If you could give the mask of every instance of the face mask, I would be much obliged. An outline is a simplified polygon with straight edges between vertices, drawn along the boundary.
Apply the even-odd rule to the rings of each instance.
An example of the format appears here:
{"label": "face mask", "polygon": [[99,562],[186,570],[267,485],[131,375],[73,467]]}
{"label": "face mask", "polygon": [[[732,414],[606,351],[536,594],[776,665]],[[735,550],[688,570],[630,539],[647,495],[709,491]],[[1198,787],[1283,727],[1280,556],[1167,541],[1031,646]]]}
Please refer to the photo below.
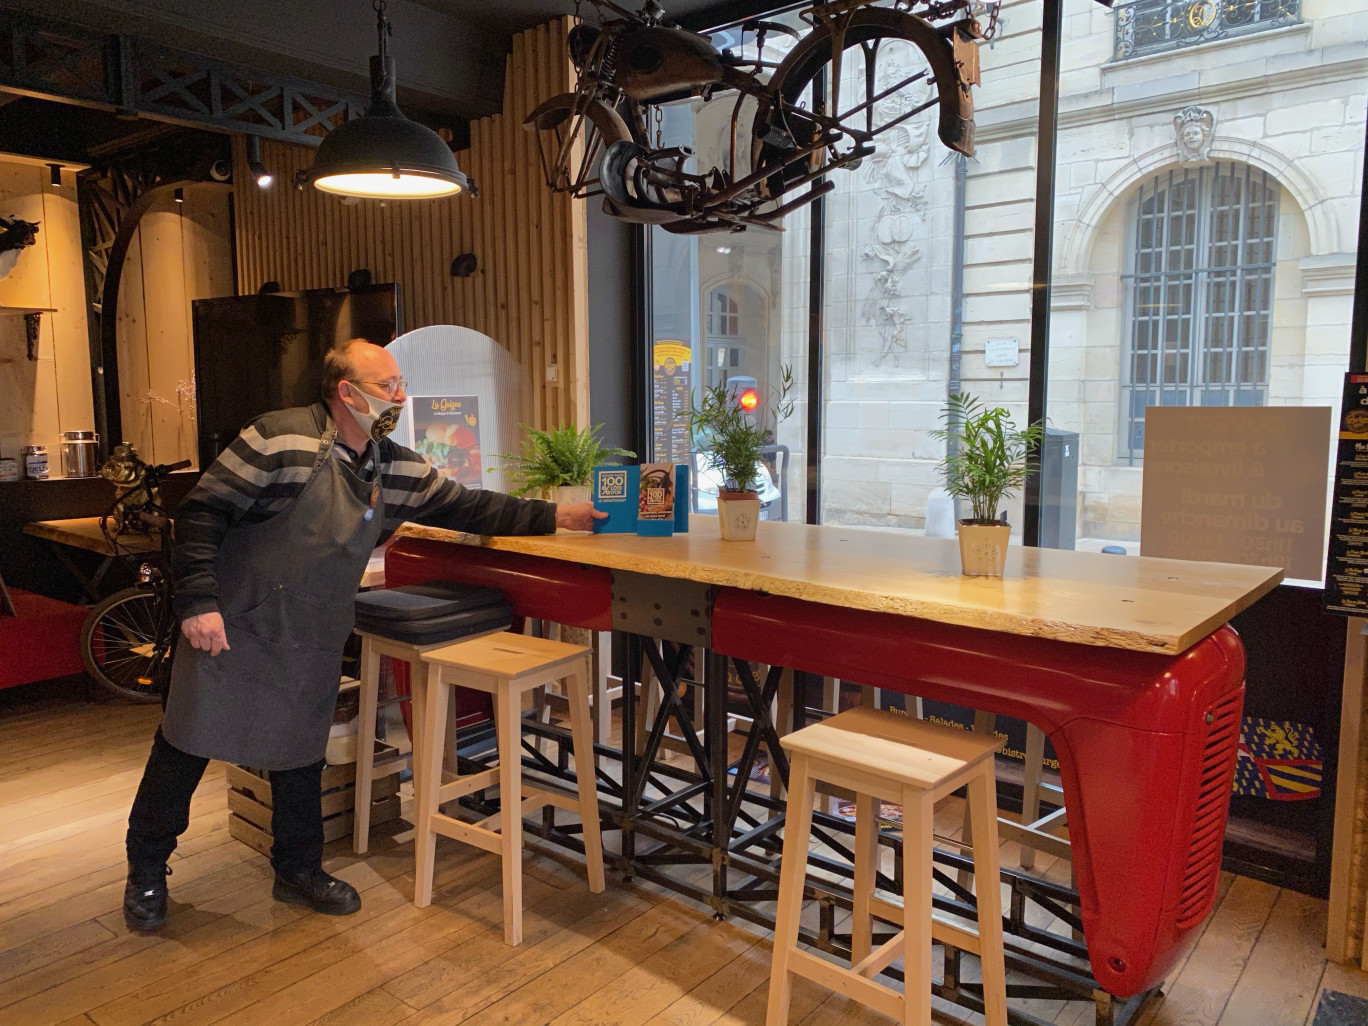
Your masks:
{"label": "face mask", "polygon": [[393,431],[404,408],[403,404],[395,404],[393,400],[377,398],[366,393],[349,383],[355,394],[359,395],[367,404],[367,410],[363,413],[348,405],[348,408],[360,426],[377,443]]}

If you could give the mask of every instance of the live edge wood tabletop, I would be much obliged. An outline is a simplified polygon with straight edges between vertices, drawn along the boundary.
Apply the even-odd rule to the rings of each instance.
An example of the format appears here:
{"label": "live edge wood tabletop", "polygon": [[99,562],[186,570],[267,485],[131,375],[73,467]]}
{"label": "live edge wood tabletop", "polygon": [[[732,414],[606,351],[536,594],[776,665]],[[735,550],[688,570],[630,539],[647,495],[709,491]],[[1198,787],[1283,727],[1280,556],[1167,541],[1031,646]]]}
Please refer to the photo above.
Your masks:
{"label": "live edge wood tabletop", "polygon": [[762,521],[755,542],[722,542],[716,517],[691,516],[689,532],[665,538],[571,532],[528,537],[481,537],[411,524],[401,527],[400,536],[455,542],[655,576],[675,578],[1027,636],[1150,653],[1181,653],[1278,585],[1284,574],[1279,568],[1101,554],[1012,545],[1003,579],[964,577],[960,572],[957,540],[927,538],[896,530]]}

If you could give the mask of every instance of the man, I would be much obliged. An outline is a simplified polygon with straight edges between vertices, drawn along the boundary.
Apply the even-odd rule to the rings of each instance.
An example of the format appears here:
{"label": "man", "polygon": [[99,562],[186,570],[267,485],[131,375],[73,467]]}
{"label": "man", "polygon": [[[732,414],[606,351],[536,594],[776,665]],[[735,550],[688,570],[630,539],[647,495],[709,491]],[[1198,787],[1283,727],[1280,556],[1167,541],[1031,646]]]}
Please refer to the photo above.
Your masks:
{"label": "man", "polygon": [[182,633],[165,711],[130,815],[127,842],[129,869],[123,912],[130,930],[153,931],[166,920],[168,860],[188,822],[191,797],[210,758],[271,771],[274,897],[338,916],[353,913],[361,906],[356,889],[322,870],[321,771],[338,685],[343,647],[353,625],[353,603],[368,557],[383,536],[407,520],[488,535],[551,534],[559,527],[589,531],[597,514],[589,503],[561,506],[463,487],[438,475],[420,456],[388,439],[407,398],[397,362],[385,349],[357,338],[330,352],[324,364],[323,403],[268,414],[251,423],[217,459],[180,506],[172,568]]}

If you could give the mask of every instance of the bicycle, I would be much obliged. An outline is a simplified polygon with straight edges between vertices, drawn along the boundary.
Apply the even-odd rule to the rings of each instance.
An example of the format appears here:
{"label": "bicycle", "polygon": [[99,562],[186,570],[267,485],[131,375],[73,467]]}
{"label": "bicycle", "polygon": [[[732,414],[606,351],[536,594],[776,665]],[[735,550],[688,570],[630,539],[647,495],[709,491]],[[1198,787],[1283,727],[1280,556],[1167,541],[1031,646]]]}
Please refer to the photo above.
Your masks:
{"label": "bicycle", "polygon": [[173,610],[170,559],[174,519],[161,503],[157,487],[171,473],[191,466],[190,460],[168,465],[148,466],[130,452],[114,456],[100,472],[117,484],[132,484],[100,518],[101,529],[116,556],[129,554],[121,550],[120,539],[130,534],[146,536],[155,530],[159,533],[160,553],[150,553],[138,567],[138,583],[108,596],[93,607],[82,628],[80,640],[82,658],[89,675],[101,685],[121,697],[144,703],[161,702],[168,688],[180,624]]}

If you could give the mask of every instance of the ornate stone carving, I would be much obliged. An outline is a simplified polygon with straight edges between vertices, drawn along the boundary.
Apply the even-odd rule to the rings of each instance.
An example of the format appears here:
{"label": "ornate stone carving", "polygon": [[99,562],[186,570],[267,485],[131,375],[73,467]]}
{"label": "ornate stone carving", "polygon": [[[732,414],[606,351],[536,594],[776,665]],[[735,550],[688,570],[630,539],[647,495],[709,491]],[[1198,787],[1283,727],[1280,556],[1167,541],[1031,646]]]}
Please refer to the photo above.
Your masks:
{"label": "ornate stone carving", "polygon": [[[927,160],[930,149],[930,120],[919,116],[896,127],[886,135],[870,159],[866,182],[881,202],[870,228],[871,238],[860,255],[880,265],[860,310],[864,321],[876,325],[882,342],[876,365],[907,350],[907,314],[903,304],[902,281],[909,269],[921,258],[920,248],[912,243],[917,221],[925,221],[927,205],[927,185],[917,182],[917,171]],[[930,87],[924,79],[884,98],[875,105],[876,124],[889,122],[928,99]],[[884,91],[912,73],[902,61],[890,60],[880,66],[875,91]]]}
{"label": "ornate stone carving", "polygon": [[1189,105],[1174,116],[1173,121],[1180,165],[1206,164],[1211,162],[1210,153],[1214,136],[1215,116],[1212,111],[1195,105]]}

